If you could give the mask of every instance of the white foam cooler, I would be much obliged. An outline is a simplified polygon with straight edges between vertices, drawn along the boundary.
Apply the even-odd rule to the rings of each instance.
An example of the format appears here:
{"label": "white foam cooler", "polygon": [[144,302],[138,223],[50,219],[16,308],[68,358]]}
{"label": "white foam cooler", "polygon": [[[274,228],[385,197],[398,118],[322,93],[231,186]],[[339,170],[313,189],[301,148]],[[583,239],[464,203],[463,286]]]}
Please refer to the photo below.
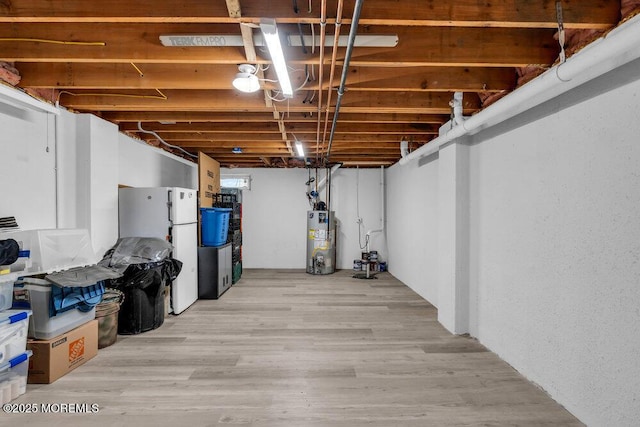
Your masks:
{"label": "white foam cooler", "polygon": [[32,314],[31,310],[8,310],[0,314],[0,363],[3,363],[25,352],[27,340],[29,320]]}
{"label": "white foam cooler", "polygon": [[14,286],[14,307],[21,307],[28,308],[33,312],[29,322],[28,336],[32,338],[41,339],[49,339],[65,333],[95,318],[95,307],[88,311],[82,311],[78,309],[72,309],[56,315],[52,317],[49,316],[49,311],[52,289],[51,291],[52,283],[43,279],[31,278],[25,277]]}

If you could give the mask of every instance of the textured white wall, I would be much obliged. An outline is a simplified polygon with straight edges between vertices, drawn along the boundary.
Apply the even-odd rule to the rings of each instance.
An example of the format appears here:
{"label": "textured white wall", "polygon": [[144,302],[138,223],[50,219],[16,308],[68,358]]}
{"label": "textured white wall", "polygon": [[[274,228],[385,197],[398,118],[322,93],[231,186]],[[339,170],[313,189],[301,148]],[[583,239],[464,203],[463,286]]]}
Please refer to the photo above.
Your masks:
{"label": "textured white wall", "polygon": [[[289,268],[304,269],[306,265],[306,212],[311,209],[306,197],[308,173],[305,169],[222,169],[221,174],[247,174],[252,176],[251,190],[243,192],[243,268]],[[352,269],[354,259],[359,259],[361,255],[358,240],[356,193],[357,186],[359,191],[360,214],[366,228],[361,236],[364,244],[364,234],[369,229],[376,229],[380,227],[380,169],[340,169],[333,174],[331,201],[332,207],[339,222],[337,257],[337,269]],[[379,234],[371,237],[371,249],[379,250],[382,256],[386,256],[384,237]],[[320,199],[326,201],[326,192],[322,190]],[[324,177],[324,169],[319,173],[318,182]]]}
{"label": "textured white wall", "polygon": [[[195,188],[197,180],[197,166],[158,152],[155,148],[146,146],[118,132],[116,126],[92,115],[70,113],[62,110],[56,121],[53,115],[41,112],[35,112],[4,99],[0,100],[0,179],[4,184],[0,206],[0,216],[15,216],[22,230],[56,228],[56,215],[59,228],[90,228],[94,249],[99,257],[117,240],[117,187],[119,183],[138,186],[179,186]],[[56,184],[58,201],[56,210]],[[56,152],[58,158],[56,175]]]}
{"label": "textured white wall", "polygon": [[118,130],[117,126],[90,114],[81,114],[76,117],[77,152],[76,152],[78,200],[78,228],[89,228],[94,249],[99,259],[110,248],[114,245],[118,237],[117,179],[118,163]]}
{"label": "textured white wall", "polygon": [[[366,241],[365,236],[367,231],[381,228],[382,213],[381,194],[381,174],[380,169],[363,169],[343,168],[333,174],[331,201],[332,207],[339,221],[337,268],[342,269],[352,269],[354,259],[361,259],[361,254]],[[378,251],[380,260],[387,260],[388,254],[384,233],[372,233],[370,240],[370,250]],[[362,219],[362,226],[358,225],[357,220],[359,214]]]}
{"label": "textured white wall", "polygon": [[198,173],[197,162],[189,162],[160,149],[120,133],[119,138],[118,163],[118,183],[134,187],[172,187],[197,188]]}
{"label": "textured white wall", "polygon": [[387,236],[389,256],[389,271],[417,293],[434,305],[438,306],[438,232],[437,228],[438,216],[438,153],[420,161],[412,162],[406,166],[394,165],[387,170]]}
{"label": "textured white wall", "polygon": [[0,95],[0,181],[2,185],[0,200],[0,216],[15,216],[21,229],[44,228],[56,228],[55,192],[55,144],[54,119],[51,114],[33,111],[15,104]]}
{"label": "textured white wall", "polygon": [[471,313],[473,335],[530,379],[537,383],[585,423],[594,426],[633,426],[640,420],[640,261],[640,147],[639,140],[640,82],[636,81],[602,94],[602,84],[619,81],[622,75],[611,75],[564,98],[575,98],[575,104],[562,109],[558,100],[518,118],[518,126],[501,134],[478,136],[485,140],[471,148],[471,254],[472,300],[478,301]]}

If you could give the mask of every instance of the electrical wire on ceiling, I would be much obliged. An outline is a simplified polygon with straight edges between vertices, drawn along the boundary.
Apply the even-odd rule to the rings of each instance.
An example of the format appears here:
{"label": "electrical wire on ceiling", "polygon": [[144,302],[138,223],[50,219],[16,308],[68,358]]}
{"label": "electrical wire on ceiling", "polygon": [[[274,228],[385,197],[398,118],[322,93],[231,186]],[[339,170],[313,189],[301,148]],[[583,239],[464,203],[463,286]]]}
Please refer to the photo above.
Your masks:
{"label": "electrical wire on ceiling", "polygon": [[188,152],[181,147],[167,143],[163,138],[159,136],[156,132],[143,129],[139,120],[138,122],[138,130],[142,133],[150,134],[156,137],[160,143],[166,146],[171,148],[176,149],[193,158],[197,158],[198,156]]}
{"label": "electrical wire on ceiling", "polygon": [[35,42],[53,44],[71,45],[94,46],[106,46],[106,42],[91,42],[69,41],[65,41],[49,39],[31,38],[0,38],[0,42]]}
{"label": "electrical wire on ceiling", "polygon": [[130,63],[137,72],[139,73],[140,77],[144,77],[144,73],[140,70],[140,68],[136,66],[133,62],[130,62]]}
{"label": "electrical wire on ceiling", "polygon": [[97,96],[120,97],[132,98],[153,99],[168,100],[168,97],[158,89],[154,90],[161,95],[141,95],[129,94],[107,93],[74,93],[64,90],[60,91],[57,96],[56,104],[59,105],[61,94],[67,94],[75,97],[86,96]]}
{"label": "electrical wire on ceiling", "polygon": [[565,45],[565,34],[563,18],[563,14],[562,5],[560,0],[556,0],[556,12],[558,27],[558,41],[560,46],[559,61],[562,65],[566,60]]}

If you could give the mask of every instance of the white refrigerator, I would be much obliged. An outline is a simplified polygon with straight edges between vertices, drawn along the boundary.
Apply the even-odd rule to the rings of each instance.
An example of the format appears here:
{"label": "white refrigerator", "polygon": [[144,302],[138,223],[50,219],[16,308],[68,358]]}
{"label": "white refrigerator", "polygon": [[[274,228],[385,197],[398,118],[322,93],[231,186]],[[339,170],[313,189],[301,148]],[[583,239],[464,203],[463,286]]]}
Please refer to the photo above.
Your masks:
{"label": "white refrigerator", "polygon": [[197,266],[197,190],[174,187],[158,187],[156,188],[119,188],[119,237],[153,237],[165,239],[171,243],[174,247],[172,256],[183,263],[181,272],[171,286],[171,304],[173,313],[178,314],[184,311],[198,299]]}

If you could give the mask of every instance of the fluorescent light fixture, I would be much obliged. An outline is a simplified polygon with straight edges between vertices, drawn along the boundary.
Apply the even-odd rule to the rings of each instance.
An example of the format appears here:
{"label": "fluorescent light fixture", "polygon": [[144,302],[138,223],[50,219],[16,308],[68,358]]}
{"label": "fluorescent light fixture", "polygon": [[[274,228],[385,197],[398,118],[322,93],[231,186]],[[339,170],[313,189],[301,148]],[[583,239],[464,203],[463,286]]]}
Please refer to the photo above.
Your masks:
{"label": "fluorescent light fixture", "polygon": [[234,79],[232,83],[235,88],[242,92],[249,93],[257,92],[260,88],[259,80],[255,74],[256,68],[249,64],[242,64],[238,67],[240,72],[236,74]]}
{"label": "fluorescent light fixture", "polygon": [[299,157],[305,157],[304,149],[301,142],[300,141],[296,141],[295,144],[296,149]]}
{"label": "fluorescent light fixture", "polygon": [[266,18],[260,19],[260,27],[262,32],[268,49],[278,78],[283,95],[288,98],[293,97],[293,90],[291,84],[277,27],[274,19]]}

